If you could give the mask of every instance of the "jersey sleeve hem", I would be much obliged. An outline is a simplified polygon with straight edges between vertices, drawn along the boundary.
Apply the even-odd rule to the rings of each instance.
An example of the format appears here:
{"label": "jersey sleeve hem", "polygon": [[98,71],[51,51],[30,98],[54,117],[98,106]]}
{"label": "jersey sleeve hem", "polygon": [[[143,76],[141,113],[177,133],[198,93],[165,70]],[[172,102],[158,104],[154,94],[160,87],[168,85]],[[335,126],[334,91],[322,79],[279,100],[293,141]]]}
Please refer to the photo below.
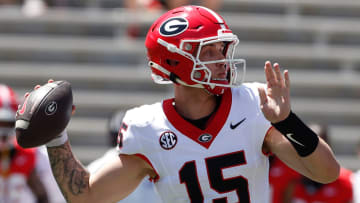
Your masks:
{"label": "jersey sleeve hem", "polygon": [[[271,125],[265,134],[264,141],[266,137],[269,136],[270,132],[275,128],[272,126]],[[266,156],[272,156],[273,154],[271,151],[267,152],[264,151],[264,149],[262,149],[262,153]]]}
{"label": "jersey sleeve hem", "polygon": [[153,177],[149,177],[149,181],[153,182],[157,182],[158,181],[160,177],[158,172],[156,170],[151,162],[145,155],[138,153],[134,155],[142,159],[148,163],[153,169],[154,170],[156,175]]}

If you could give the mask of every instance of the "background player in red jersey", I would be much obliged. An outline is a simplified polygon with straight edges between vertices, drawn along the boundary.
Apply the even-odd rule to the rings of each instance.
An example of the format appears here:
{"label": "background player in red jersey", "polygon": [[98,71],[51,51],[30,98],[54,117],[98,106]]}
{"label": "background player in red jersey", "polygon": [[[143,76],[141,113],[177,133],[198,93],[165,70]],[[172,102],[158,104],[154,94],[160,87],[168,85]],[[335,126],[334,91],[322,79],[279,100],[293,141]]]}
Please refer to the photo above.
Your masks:
{"label": "background player in red jersey", "polygon": [[270,192],[271,202],[274,203],[282,203],[284,200],[284,195],[285,191],[289,184],[291,184],[301,178],[301,175],[297,172],[290,168],[279,159],[275,156],[271,156],[270,159],[269,181],[270,183]]}
{"label": "background player in red jersey", "polygon": [[89,174],[73,154],[65,132],[47,144],[48,152],[54,175],[68,202],[114,202],[127,196],[140,184],[144,177],[149,176],[156,181],[155,185],[164,202],[268,202],[268,157],[263,154],[272,152],[288,165],[309,178],[324,183],[333,182],[339,175],[339,166],[329,146],[310,129],[291,111],[290,100],[290,82],[288,70],[281,73],[279,64],[267,61],[264,68],[267,86],[257,83],[240,84],[244,75],[236,68],[239,63],[244,70],[246,62],[242,59],[234,59],[235,48],[239,41],[229,28],[222,17],[212,10],[197,6],[186,6],[171,10],[156,20],[149,30],[145,43],[148,53],[149,63],[155,82],[174,84],[174,98],[162,102],[133,109],[127,112],[118,137],[120,155],[106,164],[95,174]]}
{"label": "background player in red jersey", "polygon": [[[327,184],[322,184],[314,181],[306,177],[302,176],[302,178],[292,182],[287,186],[284,196],[284,202],[287,203],[349,203],[353,202],[353,192],[351,178],[353,172],[344,168],[341,168],[340,174],[339,178],[335,181],[331,183]],[[310,127],[321,137],[329,144],[331,144],[328,136],[326,126],[318,124],[311,124]]]}
{"label": "background player in red jersey", "polygon": [[0,84],[0,156],[0,202],[5,203],[30,202],[32,201],[28,197],[29,187],[39,203],[48,203],[48,197],[45,189],[35,169],[36,157],[36,153],[35,149],[23,149],[16,143],[14,126],[15,124],[15,114],[18,105],[16,96],[13,90],[9,87],[3,84]]}

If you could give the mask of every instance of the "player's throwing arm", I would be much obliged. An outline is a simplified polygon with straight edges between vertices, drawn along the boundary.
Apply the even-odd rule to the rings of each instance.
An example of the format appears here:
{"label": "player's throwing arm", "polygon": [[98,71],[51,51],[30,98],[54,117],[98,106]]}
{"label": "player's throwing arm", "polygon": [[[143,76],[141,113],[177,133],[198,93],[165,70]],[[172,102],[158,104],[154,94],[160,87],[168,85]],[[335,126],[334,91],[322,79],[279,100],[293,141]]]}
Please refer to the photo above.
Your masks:
{"label": "player's throwing arm", "polygon": [[67,202],[74,202],[79,203],[84,202],[88,203],[93,202],[115,202],[125,197],[133,191],[146,175],[151,175],[150,166],[141,159],[131,156],[120,156],[104,167],[95,174],[90,176],[89,172],[85,168],[76,158],[72,152],[65,129],[74,110],[71,87],[69,83],[65,81],[57,81],[49,80],[49,82],[43,86],[36,86],[34,91],[25,94],[25,99],[23,104],[19,106],[16,118],[16,126],[17,140],[22,147],[36,147],[44,144],[47,146],[50,162],[54,176]]}

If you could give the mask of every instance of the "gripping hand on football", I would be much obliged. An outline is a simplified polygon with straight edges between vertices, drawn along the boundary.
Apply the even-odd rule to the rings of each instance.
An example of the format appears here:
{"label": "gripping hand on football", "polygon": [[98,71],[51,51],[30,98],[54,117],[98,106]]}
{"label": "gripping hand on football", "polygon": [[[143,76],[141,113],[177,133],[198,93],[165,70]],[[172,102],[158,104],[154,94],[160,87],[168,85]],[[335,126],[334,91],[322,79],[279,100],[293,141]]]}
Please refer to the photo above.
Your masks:
{"label": "gripping hand on football", "polygon": [[[62,145],[68,140],[67,132],[66,131],[66,127],[61,133],[57,135],[55,134],[53,138],[49,141],[46,142],[48,143],[43,143],[48,147],[54,147]],[[71,114],[73,115],[75,112],[75,107],[73,104],[71,107]],[[30,93],[28,91],[24,96],[24,100],[26,100],[26,98],[30,96]],[[35,91],[41,87],[40,85],[36,85],[34,88]],[[53,79],[49,79],[48,82],[49,83],[53,83],[54,81]],[[37,144],[38,144],[44,141],[39,141]],[[39,139],[44,139],[42,138],[38,138]],[[17,108],[20,108],[20,104],[19,107]],[[33,137],[36,138],[38,137]]]}
{"label": "gripping hand on football", "polygon": [[285,70],[283,74],[281,73],[279,64],[277,63],[272,65],[270,61],[266,61],[264,69],[267,83],[266,91],[263,87],[259,87],[260,102],[260,106],[263,113],[266,119],[272,123],[276,123],[281,121],[287,118],[290,113],[291,109],[290,102],[290,82],[288,70]]}

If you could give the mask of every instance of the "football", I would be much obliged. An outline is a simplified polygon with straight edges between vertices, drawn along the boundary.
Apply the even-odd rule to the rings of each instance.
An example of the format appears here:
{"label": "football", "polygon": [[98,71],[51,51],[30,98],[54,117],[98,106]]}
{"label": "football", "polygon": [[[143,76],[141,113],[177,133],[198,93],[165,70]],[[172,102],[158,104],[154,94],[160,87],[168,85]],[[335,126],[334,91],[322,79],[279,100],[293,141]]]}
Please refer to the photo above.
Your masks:
{"label": "football", "polygon": [[21,147],[26,148],[36,147],[45,144],[60,134],[66,127],[71,117],[72,111],[73,99],[71,85],[68,81],[55,81],[51,83],[48,83],[33,91],[28,95],[20,106],[16,114],[16,124],[15,122],[16,138],[18,143]]}

